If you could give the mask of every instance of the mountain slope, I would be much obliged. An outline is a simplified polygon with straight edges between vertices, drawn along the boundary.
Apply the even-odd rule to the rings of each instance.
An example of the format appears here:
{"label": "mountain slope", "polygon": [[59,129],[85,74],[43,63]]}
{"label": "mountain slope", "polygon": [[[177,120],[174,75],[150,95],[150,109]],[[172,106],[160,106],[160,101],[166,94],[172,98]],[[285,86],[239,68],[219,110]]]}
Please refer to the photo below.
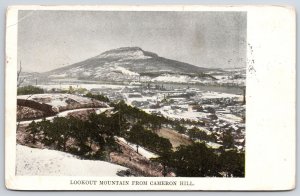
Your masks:
{"label": "mountain slope", "polygon": [[31,148],[26,146],[18,145],[16,147],[16,174],[30,176],[34,175],[43,176],[43,175],[50,176],[60,176],[58,175],[67,176],[118,176],[117,173],[119,171],[129,169],[122,166],[103,161],[97,160],[98,161],[90,160],[82,160],[75,156],[64,152],[54,150]]}
{"label": "mountain slope", "polygon": [[99,55],[89,59],[64,67],[43,73],[43,77],[49,77],[50,79],[69,78],[74,78],[82,80],[90,80],[113,81],[126,81],[135,80],[139,77],[148,77],[152,78],[160,76],[164,74],[176,74],[203,77],[207,75],[203,74],[212,70],[213,69],[204,68],[181,62],[161,57],[154,53],[142,50],[141,48],[135,47],[124,47],[107,51]]}

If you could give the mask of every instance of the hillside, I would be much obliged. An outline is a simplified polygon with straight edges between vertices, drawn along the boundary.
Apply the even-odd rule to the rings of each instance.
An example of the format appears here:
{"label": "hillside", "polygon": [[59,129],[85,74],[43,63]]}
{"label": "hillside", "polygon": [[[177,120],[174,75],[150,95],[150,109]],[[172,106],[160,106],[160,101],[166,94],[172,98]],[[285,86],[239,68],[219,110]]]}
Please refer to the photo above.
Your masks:
{"label": "hillside", "polygon": [[113,176],[117,176],[118,171],[127,170],[125,167],[107,162],[98,160],[96,161],[88,160],[84,160],[80,159],[73,155],[59,151],[53,150],[32,148],[20,145],[16,145],[16,155],[17,159],[16,172],[17,175],[34,175],[41,176],[39,175],[56,176]]}
{"label": "hillside", "polygon": [[189,64],[161,57],[154,53],[142,50],[141,48],[135,47],[124,47],[107,51],[99,55],[77,63],[57,69],[43,73],[42,77],[52,80],[57,80],[69,78],[80,80],[112,81],[127,81],[149,79],[168,74],[174,75],[175,74],[210,78],[205,73],[214,70],[212,69],[204,68]]}
{"label": "hillside", "polygon": [[70,94],[57,93],[55,94],[41,94],[21,95],[17,96],[17,117],[18,121],[31,120],[39,118],[52,116],[59,115],[64,111],[73,111],[77,109],[77,111],[81,109],[85,110],[90,109],[108,108],[109,106],[105,103],[101,101],[97,100]]}

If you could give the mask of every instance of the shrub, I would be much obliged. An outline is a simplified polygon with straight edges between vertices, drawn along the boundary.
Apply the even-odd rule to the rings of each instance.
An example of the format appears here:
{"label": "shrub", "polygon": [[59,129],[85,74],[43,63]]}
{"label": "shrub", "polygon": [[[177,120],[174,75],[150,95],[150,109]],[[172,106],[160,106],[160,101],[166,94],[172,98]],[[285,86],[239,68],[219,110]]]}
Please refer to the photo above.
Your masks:
{"label": "shrub", "polygon": [[36,94],[43,94],[44,92],[45,91],[41,88],[30,85],[29,86],[19,87],[17,90],[17,95],[21,95]]}

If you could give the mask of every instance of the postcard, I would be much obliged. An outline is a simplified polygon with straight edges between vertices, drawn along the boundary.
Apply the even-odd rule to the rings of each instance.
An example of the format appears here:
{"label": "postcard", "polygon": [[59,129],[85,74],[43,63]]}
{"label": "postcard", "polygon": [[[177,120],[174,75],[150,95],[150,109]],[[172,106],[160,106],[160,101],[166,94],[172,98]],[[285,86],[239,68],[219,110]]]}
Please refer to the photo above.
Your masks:
{"label": "postcard", "polygon": [[12,6],[7,9],[6,38],[5,141],[5,180],[7,189],[20,190],[158,190],[183,191],[206,190],[289,190],[295,188],[295,122],[295,62],[296,42],[295,9],[287,6],[205,6],[198,5],[75,6]]}

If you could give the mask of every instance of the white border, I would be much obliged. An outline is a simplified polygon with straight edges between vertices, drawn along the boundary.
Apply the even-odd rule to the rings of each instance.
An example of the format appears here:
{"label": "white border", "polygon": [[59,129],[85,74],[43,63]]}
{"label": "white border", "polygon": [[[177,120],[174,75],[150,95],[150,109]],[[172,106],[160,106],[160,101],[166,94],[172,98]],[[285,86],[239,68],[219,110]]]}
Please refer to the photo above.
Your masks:
{"label": "white border", "polygon": [[[189,5],[164,5],[154,6],[149,6],[17,6],[9,7],[7,14],[6,35],[6,57],[5,110],[5,180],[7,188],[21,190],[288,190],[294,188],[295,184],[295,69],[295,11],[292,7],[270,6],[211,6]],[[138,11],[247,11],[247,42],[253,47],[248,49],[248,68],[253,67],[255,71],[247,71],[247,98],[246,121],[246,178],[150,178],[142,177],[136,178],[106,177],[54,176],[15,176],[16,112],[16,91],[17,55],[17,10],[95,10]],[[173,180],[177,181],[186,180],[191,181],[196,185],[192,186],[99,186],[70,185],[70,180],[78,180],[85,180],[146,180],[152,181],[167,180]],[[254,60],[254,65],[250,62]]]}

